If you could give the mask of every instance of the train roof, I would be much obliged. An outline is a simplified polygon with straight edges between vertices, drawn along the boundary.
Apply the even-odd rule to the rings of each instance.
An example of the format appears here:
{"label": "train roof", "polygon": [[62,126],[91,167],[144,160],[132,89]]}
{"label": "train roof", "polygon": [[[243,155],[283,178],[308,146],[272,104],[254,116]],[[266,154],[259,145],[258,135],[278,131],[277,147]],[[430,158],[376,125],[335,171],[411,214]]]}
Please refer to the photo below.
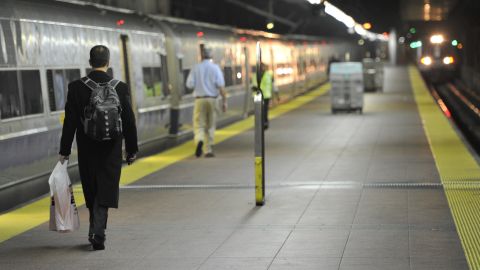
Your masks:
{"label": "train roof", "polygon": [[126,30],[152,33],[158,33],[163,32],[153,23],[149,23],[147,17],[141,16],[135,12],[124,9],[108,8],[110,7],[78,1],[73,1],[63,0],[59,1],[43,0],[2,0],[0,3],[0,19],[13,20],[40,23],[52,23],[76,27],[85,27],[120,32]]}
{"label": "train roof", "polygon": [[[239,35],[246,35],[260,38],[279,39],[293,41],[320,41],[327,38],[301,35],[282,35],[258,30],[242,29],[226,25],[220,25],[160,15],[147,15],[128,9],[112,7],[106,5],[76,0],[2,0],[0,3],[0,19],[4,19],[47,23],[52,22],[68,25],[82,27],[88,27],[116,31],[129,30],[150,32],[155,33],[162,32],[155,22],[162,22],[173,25],[179,24],[192,26],[196,28],[217,30]],[[117,25],[120,21],[122,25]]]}

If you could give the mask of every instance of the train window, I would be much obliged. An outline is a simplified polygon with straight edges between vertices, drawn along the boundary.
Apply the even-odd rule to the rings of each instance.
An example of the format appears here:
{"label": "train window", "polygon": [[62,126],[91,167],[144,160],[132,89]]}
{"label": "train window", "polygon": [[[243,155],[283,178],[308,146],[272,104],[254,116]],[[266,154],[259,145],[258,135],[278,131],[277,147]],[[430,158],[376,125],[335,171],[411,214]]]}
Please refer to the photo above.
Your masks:
{"label": "train window", "polygon": [[5,119],[20,116],[21,114],[20,95],[18,90],[17,75],[17,71],[0,71],[0,81],[2,82],[0,86],[0,119]]}
{"label": "train window", "polygon": [[22,85],[23,94],[24,108],[25,115],[36,114],[43,112],[43,103],[41,89],[40,76],[40,72],[37,70],[21,70],[20,73]]}
{"label": "train window", "polygon": [[144,82],[143,81],[144,86],[144,92],[146,97],[155,97],[164,95],[163,91],[162,76],[162,71],[160,67],[142,67]]}
{"label": "train window", "polygon": [[[107,70],[107,74],[111,77],[113,77],[113,70],[110,66]],[[91,68],[87,68],[86,71],[87,76],[93,69]]]}
{"label": "train window", "polygon": [[233,72],[232,67],[224,67],[224,71],[225,85],[226,87],[234,85],[233,84]]}
{"label": "train window", "polygon": [[242,84],[243,82],[243,78],[242,67],[240,66],[236,66],[235,69],[235,75],[234,73],[235,79],[235,84]]}
{"label": "train window", "polygon": [[185,95],[193,93],[193,89],[188,88],[186,87],[186,83],[188,76],[190,72],[190,69],[184,69],[183,72],[183,77],[184,89],[184,93]]}
{"label": "train window", "polygon": [[57,111],[64,109],[67,96],[68,84],[71,82],[80,78],[80,69],[66,69],[64,70],[60,69],[54,70],[47,70],[47,74],[48,92],[50,104],[50,111]]}

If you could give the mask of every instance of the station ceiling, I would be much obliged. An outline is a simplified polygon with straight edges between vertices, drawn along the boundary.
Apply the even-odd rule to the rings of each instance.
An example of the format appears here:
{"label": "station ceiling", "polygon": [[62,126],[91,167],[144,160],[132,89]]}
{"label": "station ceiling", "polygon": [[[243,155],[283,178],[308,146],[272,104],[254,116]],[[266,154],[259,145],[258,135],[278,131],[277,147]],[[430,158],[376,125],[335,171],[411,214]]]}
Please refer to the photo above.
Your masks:
{"label": "station ceiling", "polygon": [[[275,26],[271,31],[284,34],[286,33],[325,36],[349,36],[346,28],[326,14],[318,5],[312,5],[305,0],[211,0],[196,1],[192,0],[176,0],[171,2],[172,15],[175,16],[221,24],[233,25],[238,27],[265,30],[268,22],[273,21]],[[372,24],[372,31],[379,33],[386,32],[393,28],[402,29],[408,29],[409,25],[437,25],[439,21],[444,23],[450,20],[467,21],[477,20],[480,2],[479,0],[328,0],[354,18],[357,22],[362,23],[368,22]]]}
{"label": "station ceiling", "polygon": [[[270,6],[270,1],[266,0],[261,1],[255,0],[204,0],[200,1],[184,0],[171,1],[172,16],[175,16],[221,24],[226,24],[244,28],[266,30],[266,24],[270,21],[275,22],[275,27],[271,31],[283,34],[287,33],[326,36],[349,36],[346,27],[329,16],[319,6],[311,5],[305,0],[272,0],[273,7]],[[360,23],[369,22],[373,25],[372,31],[383,33],[399,23],[399,0],[331,0],[330,2],[339,7]],[[381,13],[385,16],[376,16]]]}

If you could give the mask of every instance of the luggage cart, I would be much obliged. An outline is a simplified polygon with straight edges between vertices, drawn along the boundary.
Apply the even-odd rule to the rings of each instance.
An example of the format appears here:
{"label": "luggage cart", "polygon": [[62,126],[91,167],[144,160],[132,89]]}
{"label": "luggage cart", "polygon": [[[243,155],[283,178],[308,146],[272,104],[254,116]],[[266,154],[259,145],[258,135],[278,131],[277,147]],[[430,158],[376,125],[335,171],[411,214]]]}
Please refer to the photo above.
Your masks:
{"label": "luggage cart", "polygon": [[362,62],[343,62],[341,63],[332,63],[330,69],[330,77],[331,89],[330,93],[331,99],[331,112],[334,114],[340,111],[345,111],[349,112],[354,111],[361,113],[363,112],[363,90],[364,92]]}

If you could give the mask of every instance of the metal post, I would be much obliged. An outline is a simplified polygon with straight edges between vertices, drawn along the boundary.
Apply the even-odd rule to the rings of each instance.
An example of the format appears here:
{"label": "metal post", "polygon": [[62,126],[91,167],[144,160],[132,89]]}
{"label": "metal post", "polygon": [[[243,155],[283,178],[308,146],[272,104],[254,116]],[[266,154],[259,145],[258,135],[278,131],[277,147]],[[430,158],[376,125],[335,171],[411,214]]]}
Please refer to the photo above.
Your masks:
{"label": "metal post", "polygon": [[255,144],[255,191],[256,205],[259,206],[264,205],[265,201],[265,156],[264,133],[264,122],[263,109],[264,103],[263,96],[262,92],[260,88],[261,82],[261,53],[260,42],[257,42],[257,64],[256,66],[257,70],[256,74],[257,86],[253,90],[255,91],[254,98],[255,126]]}

